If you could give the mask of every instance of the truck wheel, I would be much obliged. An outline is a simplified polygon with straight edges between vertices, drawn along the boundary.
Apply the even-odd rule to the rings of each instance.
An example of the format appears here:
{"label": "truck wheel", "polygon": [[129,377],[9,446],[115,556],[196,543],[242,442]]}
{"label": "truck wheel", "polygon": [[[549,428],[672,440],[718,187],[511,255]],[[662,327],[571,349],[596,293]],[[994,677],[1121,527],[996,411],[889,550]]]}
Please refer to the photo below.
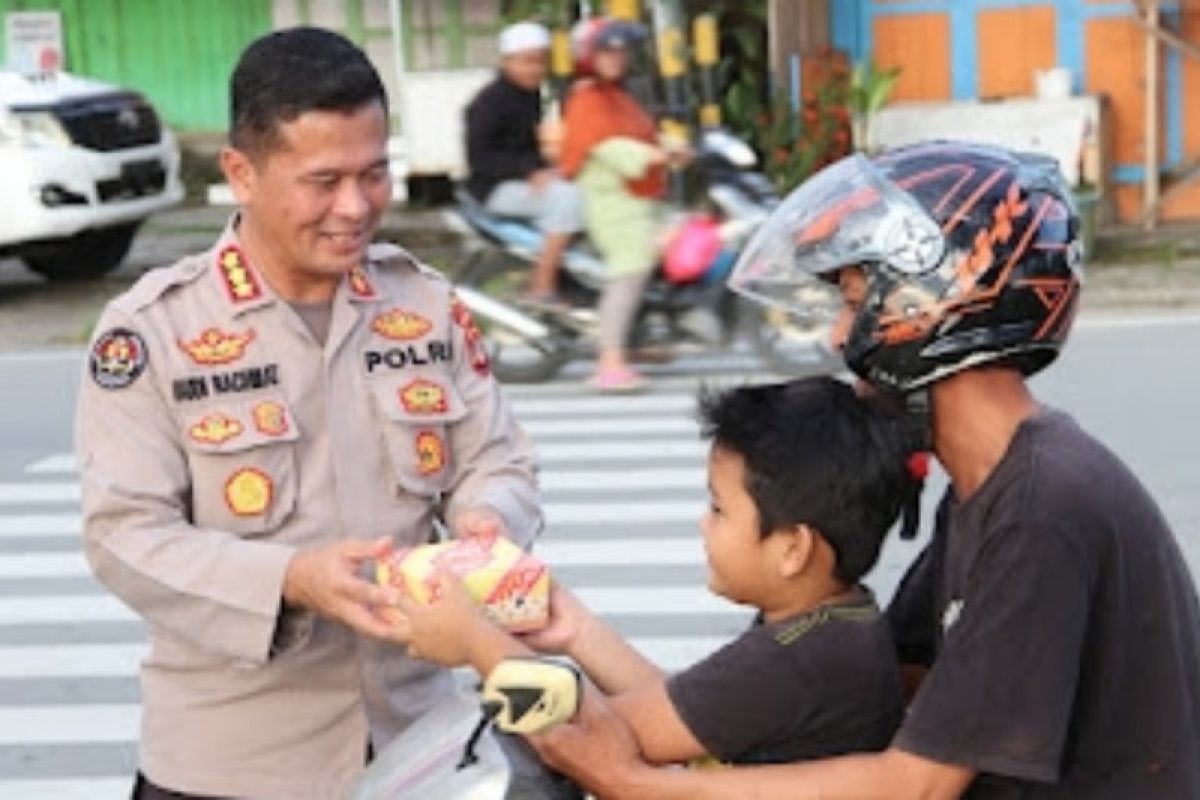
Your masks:
{"label": "truck wheel", "polygon": [[68,238],[29,246],[21,254],[21,258],[30,269],[53,281],[66,281],[96,279],[116,268],[127,255],[138,227],[139,223],[132,223],[112,227],[85,231]]}

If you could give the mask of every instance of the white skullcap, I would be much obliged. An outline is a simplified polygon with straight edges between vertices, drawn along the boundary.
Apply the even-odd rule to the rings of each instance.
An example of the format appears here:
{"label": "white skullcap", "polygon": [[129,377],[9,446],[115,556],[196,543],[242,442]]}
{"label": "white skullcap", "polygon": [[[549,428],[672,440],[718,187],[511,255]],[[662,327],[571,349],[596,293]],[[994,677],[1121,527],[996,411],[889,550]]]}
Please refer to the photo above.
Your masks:
{"label": "white skullcap", "polygon": [[551,42],[550,34],[546,27],[535,22],[525,21],[510,25],[502,30],[499,36],[499,50],[501,55],[505,56],[524,51],[549,49]]}

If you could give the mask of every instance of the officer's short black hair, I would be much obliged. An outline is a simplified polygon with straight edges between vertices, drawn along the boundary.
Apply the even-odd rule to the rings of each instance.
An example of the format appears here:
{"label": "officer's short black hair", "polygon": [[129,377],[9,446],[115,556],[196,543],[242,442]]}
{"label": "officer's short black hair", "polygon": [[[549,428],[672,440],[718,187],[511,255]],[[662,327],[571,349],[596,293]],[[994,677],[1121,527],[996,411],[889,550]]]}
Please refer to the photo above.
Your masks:
{"label": "officer's short black hair", "polygon": [[852,585],[875,565],[885,536],[914,490],[908,467],[909,447],[901,418],[858,397],[850,385],[824,376],[774,384],[741,387],[723,392],[702,391],[699,404],[702,437],[744,459],[746,489],[757,507],[761,537],[801,524],[811,527],[830,544],[836,555],[835,578]]}
{"label": "officer's short black hair", "polygon": [[235,148],[252,155],[264,154],[278,144],[279,126],[309,111],[330,111],[351,112],[376,101],[387,115],[386,92],[378,73],[361,49],[339,34],[315,27],[294,27],[269,33],[252,42],[241,55],[230,79],[230,142]]}

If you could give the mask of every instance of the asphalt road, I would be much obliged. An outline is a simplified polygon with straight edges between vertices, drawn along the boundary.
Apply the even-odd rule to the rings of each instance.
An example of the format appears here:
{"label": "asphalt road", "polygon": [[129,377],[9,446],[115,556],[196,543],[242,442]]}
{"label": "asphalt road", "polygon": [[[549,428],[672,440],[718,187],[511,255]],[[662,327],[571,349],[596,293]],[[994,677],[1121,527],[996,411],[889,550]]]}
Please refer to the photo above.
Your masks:
{"label": "asphalt road", "polygon": [[[136,617],[90,578],[79,552],[77,479],[70,456],[74,397],[81,374],[82,351],[74,349],[0,355],[0,634],[0,797],[22,800],[109,800],[127,796],[136,758],[139,695],[136,674],[145,635]],[[585,364],[573,365],[566,380],[535,387],[511,387],[508,395],[541,452],[548,530],[537,548],[555,573],[651,658],[670,670],[680,668],[716,648],[746,626],[748,613],[709,594],[696,522],[704,506],[703,449],[690,416],[698,382],[736,383],[759,376],[750,357],[738,353],[685,360],[658,369],[650,394],[628,398],[595,397],[582,386]],[[1200,388],[1200,315],[1085,318],[1063,360],[1035,384],[1044,401],[1068,409],[1128,461],[1159,499],[1178,536],[1194,575],[1200,575],[1200,438],[1193,401]],[[891,540],[868,582],[884,602],[922,543]]]}
{"label": "asphalt road", "polygon": [[[1035,390],[1045,402],[1068,410],[1129,463],[1158,499],[1184,545],[1194,572],[1200,572],[1200,415],[1196,403],[1200,388],[1200,314],[1158,314],[1083,317],[1061,361],[1034,381]],[[0,356],[0,479],[14,479],[36,458],[71,450],[74,397],[82,366],[82,352],[77,350],[49,350]],[[665,368],[665,375],[704,374],[703,365],[684,362]]]}

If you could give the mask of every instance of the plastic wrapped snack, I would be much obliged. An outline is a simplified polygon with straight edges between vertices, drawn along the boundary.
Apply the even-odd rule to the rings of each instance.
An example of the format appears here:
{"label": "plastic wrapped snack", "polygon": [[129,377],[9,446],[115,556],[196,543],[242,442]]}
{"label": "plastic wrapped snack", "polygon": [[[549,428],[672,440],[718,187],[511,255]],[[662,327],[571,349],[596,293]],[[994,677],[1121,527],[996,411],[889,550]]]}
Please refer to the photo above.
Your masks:
{"label": "plastic wrapped snack", "polygon": [[419,546],[397,552],[389,559],[376,563],[376,581],[381,585],[390,585],[401,590],[419,602],[429,603],[435,593],[430,579],[439,567],[459,577],[472,598],[479,602],[490,619],[507,631],[517,633],[538,630],[546,625],[549,615],[550,575],[546,565],[505,537],[475,537]]}

